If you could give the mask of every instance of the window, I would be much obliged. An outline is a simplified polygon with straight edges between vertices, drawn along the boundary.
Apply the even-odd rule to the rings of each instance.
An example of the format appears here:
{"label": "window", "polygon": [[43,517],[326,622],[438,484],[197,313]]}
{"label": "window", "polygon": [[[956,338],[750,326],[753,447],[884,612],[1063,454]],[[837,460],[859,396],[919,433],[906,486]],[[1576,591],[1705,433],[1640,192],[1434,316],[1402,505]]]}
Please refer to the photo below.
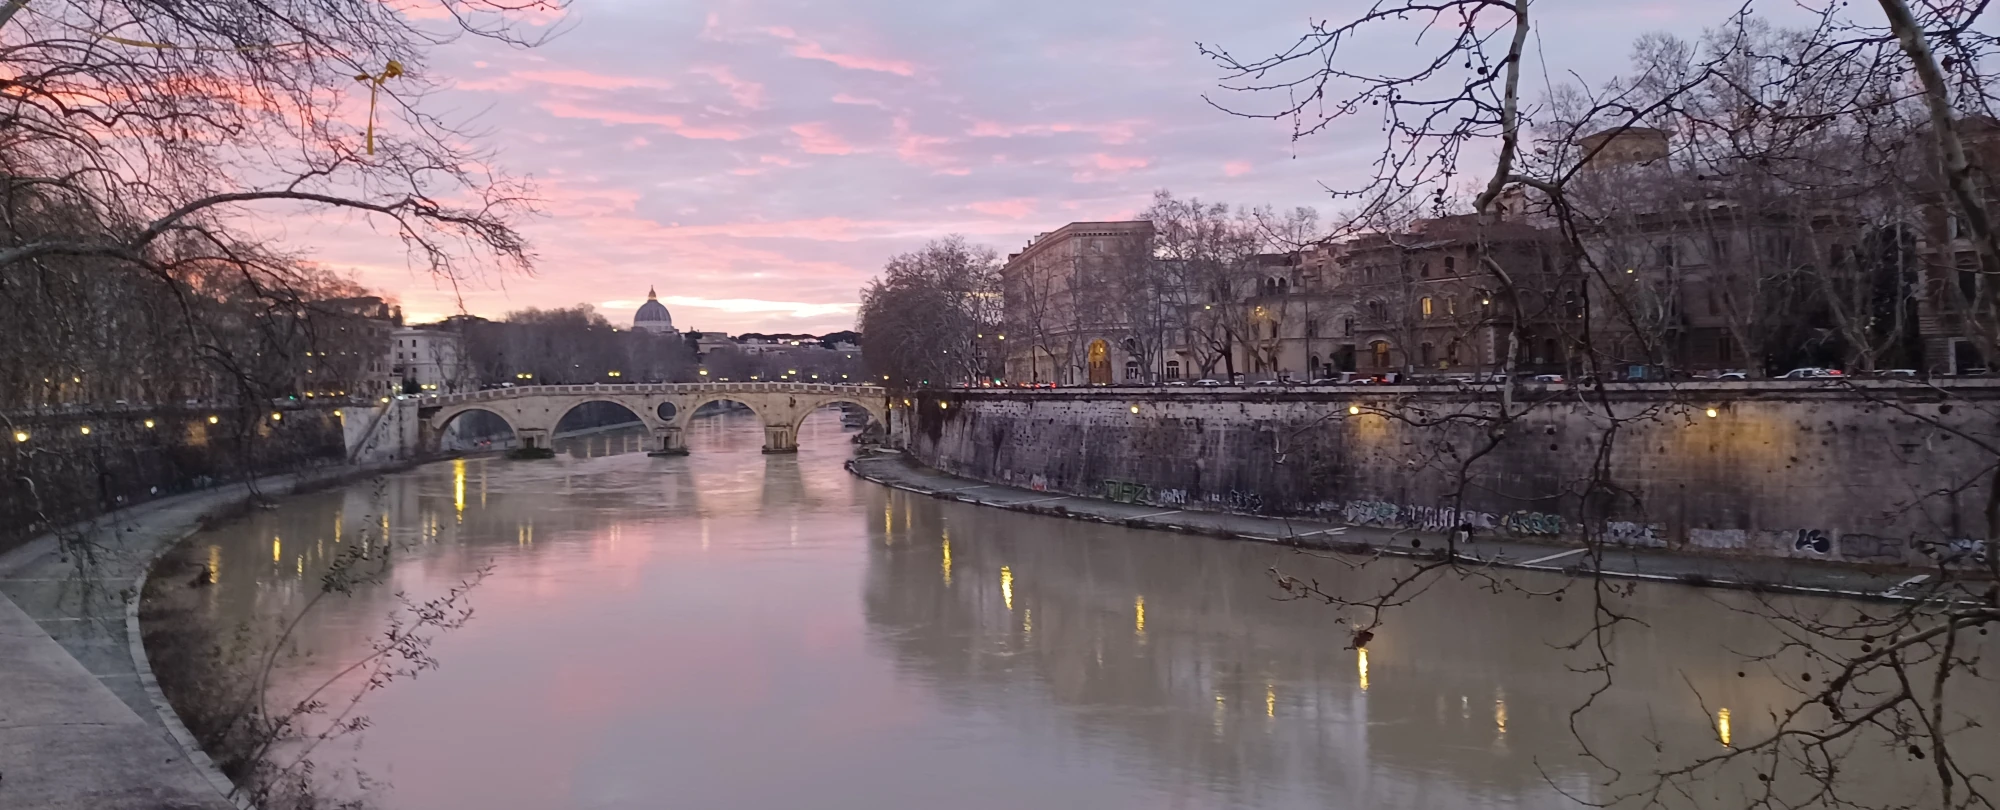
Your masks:
{"label": "window", "polygon": [[1962,235],[1962,229],[1961,222],[1958,216],[1954,215],[1949,215],[1946,220],[1946,239],[1953,240],[1959,239]]}
{"label": "window", "polygon": [[1433,343],[1425,342],[1420,345],[1419,353],[1420,359],[1420,364],[1427,367],[1433,365],[1435,361],[1435,348]]}
{"label": "window", "polygon": [[1318,320],[1307,320],[1304,325],[1304,333],[1305,337],[1310,338],[1318,337]]}
{"label": "window", "polygon": [[1386,311],[1386,306],[1380,301],[1370,301],[1367,306],[1370,320],[1378,323],[1387,320]]}
{"label": "window", "polygon": [[1310,376],[1314,379],[1332,375],[1325,373],[1321,366],[1321,361],[1319,355],[1312,355],[1310,358]]}
{"label": "window", "polygon": [[1420,302],[1420,307],[1422,318],[1428,318],[1432,317],[1434,307],[1432,298],[1427,296],[1422,298]]}
{"label": "window", "polygon": [[1728,261],[1730,256],[1729,241],[1727,237],[1718,236],[1710,238],[1711,264],[1720,264]]}
{"label": "window", "polygon": [[1343,330],[1343,337],[1352,337],[1355,333],[1355,325],[1353,317],[1344,317],[1342,322]]}
{"label": "window", "polygon": [[1450,256],[1443,257],[1443,269],[1446,276],[1454,275],[1456,270],[1455,266],[1456,262],[1456,257]]}
{"label": "window", "polygon": [[1379,369],[1386,369],[1390,367],[1390,345],[1385,341],[1377,341],[1370,343],[1371,351],[1375,367]]}
{"label": "window", "polygon": [[1453,339],[1448,345],[1446,359],[1447,363],[1454,366],[1458,365],[1460,361],[1462,345],[1461,341],[1457,339]]}
{"label": "window", "polygon": [[1672,267],[1676,264],[1675,259],[1676,259],[1674,247],[1671,243],[1655,245],[1655,262],[1658,266],[1667,267]]}
{"label": "window", "polygon": [[1430,262],[1426,260],[1419,263],[1419,271],[1420,277],[1426,278],[1430,277]]}
{"label": "window", "polygon": [[1726,368],[1733,363],[1736,355],[1733,336],[1725,331],[1718,336],[1717,343],[1717,364]]}
{"label": "window", "polygon": [[1168,360],[1165,365],[1165,374],[1168,379],[1180,379],[1181,375],[1181,363],[1177,360]]}
{"label": "window", "polygon": [[1449,296],[1445,298],[1446,315],[1457,315],[1456,299],[1455,296]]}
{"label": "window", "polygon": [[1557,341],[1553,338],[1546,338],[1543,343],[1543,350],[1544,356],[1548,359],[1544,362],[1555,363],[1560,362],[1560,356]]}
{"label": "window", "polygon": [[1141,376],[1140,364],[1135,360],[1127,360],[1124,366],[1124,378],[1128,381],[1140,380]]}
{"label": "window", "polygon": [[1271,339],[1275,339],[1279,338],[1280,325],[1277,321],[1268,322],[1269,338]]}

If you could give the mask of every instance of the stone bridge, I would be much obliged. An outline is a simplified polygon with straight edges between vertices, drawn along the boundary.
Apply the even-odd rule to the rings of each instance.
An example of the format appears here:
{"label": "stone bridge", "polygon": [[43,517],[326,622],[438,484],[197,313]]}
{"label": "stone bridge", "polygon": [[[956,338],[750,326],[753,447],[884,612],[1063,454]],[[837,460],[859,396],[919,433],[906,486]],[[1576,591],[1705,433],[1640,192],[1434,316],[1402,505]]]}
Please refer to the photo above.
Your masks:
{"label": "stone bridge", "polygon": [[655,454],[685,454],[685,431],[696,410],[709,403],[727,400],[746,405],[759,417],[765,427],[764,453],[796,453],[798,429],[806,416],[826,404],[851,403],[864,409],[887,428],[889,405],[886,390],[877,386],[778,382],[552,385],[526,386],[447,395],[423,400],[419,411],[424,419],[425,445],[433,448],[455,417],[474,410],[489,412],[508,422],[523,447],[546,447],[561,418],[576,406],[590,402],[611,402],[632,411],[655,437]]}

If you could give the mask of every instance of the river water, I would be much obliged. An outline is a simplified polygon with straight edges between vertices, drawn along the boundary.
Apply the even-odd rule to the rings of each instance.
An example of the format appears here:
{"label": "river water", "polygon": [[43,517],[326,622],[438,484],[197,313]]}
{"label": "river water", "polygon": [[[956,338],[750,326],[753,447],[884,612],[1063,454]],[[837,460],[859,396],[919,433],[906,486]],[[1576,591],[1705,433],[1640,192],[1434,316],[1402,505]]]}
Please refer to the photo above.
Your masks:
{"label": "river water", "polygon": [[[1404,562],[1379,562],[1358,570],[1271,547],[1007,513],[894,492],[849,476],[840,465],[853,451],[832,410],[807,420],[796,457],[760,454],[761,430],[747,413],[697,419],[686,458],[648,458],[640,435],[617,431],[566,442],[554,461],[448,461],[332,491],[305,495],[192,540],[217,572],[202,609],[217,624],[262,626],[300,612],[343,543],[406,545],[388,583],[320,601],[300,623],[276,691],[296,696],[365,653],[402,593],[421,600],[488,568],[470,598],[474,619],[429,647],[439,667],[365,696],[369,728],[319,748],[322,771],[358,769],[376,806],[413,810],[536,808],[1476,808],[1569,806],[1562,793],[1602,800],[1648,768],[1715,754],[1767,730],[1804,665],[1744,661],[1777,645],[1778,629],[1739,610],[1755,603],[1747,595],[1647,584],[1612,603],[1636,619],[1611,637],[1616,684],[1571,721],[1595,683],[1592,648],[1559,650],[1591,621],[1588,593],[1560,602],[1448,579],[1393,614],[1365,651],[1354,649],[1334,607],[1279,600],[1267,570],[1275,565],[1360,594],[1410,570]],[[1904,790],[1924,765],[1869,749],[1853,765],[1870,771],[1866,792]],[[1703,788],[1733,806],[1751,774],[1738,768]],[[1582,742],[1629,779],[1607,788],[1608,771],[1581,756]],[[1514,583],[1552,589],[1557,580],[1515,572]],[[1974,682],[1986,717],[1999,690]],[[1793,603],[1805,612],[1852,610],[1828,603]]]}

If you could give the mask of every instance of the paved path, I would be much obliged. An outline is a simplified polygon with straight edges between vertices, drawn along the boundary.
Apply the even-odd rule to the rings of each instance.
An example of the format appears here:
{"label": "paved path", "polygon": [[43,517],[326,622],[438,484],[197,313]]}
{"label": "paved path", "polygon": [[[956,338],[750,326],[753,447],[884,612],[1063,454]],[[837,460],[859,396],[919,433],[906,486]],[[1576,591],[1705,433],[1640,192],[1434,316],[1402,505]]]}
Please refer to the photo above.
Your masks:
{"label": "paved path", "polygon": [[[892,487],[930,496],[1018,511],[1156,529],[1364,553],[1423,557],[1444,546],[1443,534],[1349,526],[1331,521],[1276,518],[1117,502],[1031,490],[961,478],[917,465],[902,454],[885,453],[858,458],[847,465],[858,476]],[[1661,551],[1617,549],[1603,553],[1602,572],[1613,577],[1867,598],[1895,598],[1894,588],[1922,572],[1903,569],[1884,571],[1807,560],[1694,556]],[[1500,567],[1552,571],[1587,570],[1591,558],[1574,544],[1477,537],[1461,546],[1461,552],[1479,562]]]}
{"label": "paved path", "polygon": [[[230,787],[199,754],[191,761],[175,741],[158,708],[157,687],[137,668],[129,626],[136,626],[136,614],[127,615],[136,580],[160,550],[197,530],[205,519],[239,508],[251,494],[248,486],[237,484],[162,499],[101,517],[80,529],[97,549],[92,565],[64,558],[54,535],[41,536],[0,556],[0,808],[122,810],[224,810],[235,806],[222,796]],[[256,490],[266,494],[289,493],[300,479],[289,475],[260,479]],[[315,477],[324,478],[357,472],[345,467]]]}

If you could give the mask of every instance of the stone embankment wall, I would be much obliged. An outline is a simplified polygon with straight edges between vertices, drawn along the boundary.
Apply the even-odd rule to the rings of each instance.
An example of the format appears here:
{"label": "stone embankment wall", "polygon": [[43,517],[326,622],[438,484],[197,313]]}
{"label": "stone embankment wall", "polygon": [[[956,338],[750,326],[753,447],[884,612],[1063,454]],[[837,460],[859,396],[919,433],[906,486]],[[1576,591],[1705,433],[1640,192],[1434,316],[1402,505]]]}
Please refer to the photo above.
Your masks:
{"label": "stone embankment wall", "polygon": [[1614,386],[1603,393],[1558,387],[1518,389],[1514,419],[1498,424],[1499,391],[1407,386],[1289,389],[1093,389],[927,392],[896,403],[900,439],[918,461],[944,471],[984,481],[1175,508],[1338,518],[1356,525],[1443,531],[1469,526],[1477,532],[1579,539],[1589,533],[1626,546],[1890,564],[1928,564],[1931,560],[1983,558],[1989,478],[2000,454],[2000,384],[1977,379],[1945,389],[1918,383],[1776,382]]}

